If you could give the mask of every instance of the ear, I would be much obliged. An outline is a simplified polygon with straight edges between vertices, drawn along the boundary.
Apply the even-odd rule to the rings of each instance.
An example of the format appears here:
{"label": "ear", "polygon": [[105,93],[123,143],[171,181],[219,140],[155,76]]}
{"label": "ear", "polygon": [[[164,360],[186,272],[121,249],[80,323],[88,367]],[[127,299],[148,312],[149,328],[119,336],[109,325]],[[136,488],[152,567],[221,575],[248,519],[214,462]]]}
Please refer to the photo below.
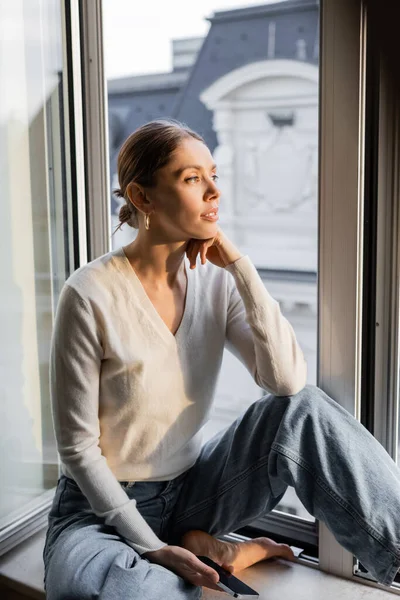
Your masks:
{"label": "ear", "polygon": [[126,192],[131,202],[138,210],[142,211],[149,206],[150,202],[147,200],[146,193],[144,189],[141,185],[134,183],[136,182],[132,182],[127,185]]}

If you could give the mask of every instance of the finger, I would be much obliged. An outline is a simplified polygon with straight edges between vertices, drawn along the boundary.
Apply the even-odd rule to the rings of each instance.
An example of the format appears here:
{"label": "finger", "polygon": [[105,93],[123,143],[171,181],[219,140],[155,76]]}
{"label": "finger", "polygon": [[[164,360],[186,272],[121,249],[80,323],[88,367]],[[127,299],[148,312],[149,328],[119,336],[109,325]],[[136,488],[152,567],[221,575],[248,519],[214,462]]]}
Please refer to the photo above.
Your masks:
{"label": "finger", "polygon": [[203,265],[206,264],[207,261],[206,256],[208,248],[208,246],[207,244],[203,244],[201,248],[201,262]]}
{"label": "finger", "polygon": [[209,573],[204,573],[202,568],[202,572],[198,572],[196,568],[191,566],[190,568],[187,567],[179,571],[177,571],[179,575],[188,581],[195,585],[200,586],[208,587],[208,588],[220,591],[220,588],[216,584],[219,580],[218,574],[213,569],[212,572],[214,573],[214,577],[211,577]]}
{"label": "finger", "polygon": [[185,251],[186,251],[186,254],[190,261],[190,254],[192,246],[192,240],[189,240],[187,243]]}
{"label": "finger", "polygon": [[221,588],[217,585],[209,580],[209,579],[202,578],[200,581],[199,585],[198,583],[197,585],[221,592]]}
{"label": "finger", "polygon": [[224,569],[232,574],[234,571],[234,566],[232,565],[223,564],[221,565],[223,569]]}
{"label": "finger", "polygon": [[294,552],[293,551],[290,546],[289,546],[285,544],[281,544],[281,547],[280,556],[289,560],[294,560],[295,558]]}
{"label": "finger", "polygon": [[186,253],[190,263],[190,269],[192,265],[192,259],[193,245],[193,241],[191,238],[188,243],[186,249]]}
{"label": "finger", "polygon": [[196,260],[198,252],[198,248],[199,246],[197,242],[194,242],[192,248],[190,257],[191,265],[191,269],[192,267],[195,268],[196,266]]}
{"label": "finger", "polygon": [[202,587],[206,587],[217,591],[221,591],[221,589],[213,582],[210,579],[198,574],[187,577],[183,576],[184,578],[194,585]]}
{"label": "finger", "polygon": [[219,582],[219,576],[217,572],[212,568],[207,566],[203,562],[198,559],[194,563],[193,561],[193,565],[199,574],[215,583]]}
{"label": "finger", "polygon": [[195,242],[196,241],[192,240],[187,254],[190,262],[190,268],[192,268],[193,264],[195,262],[195,258],[194,260],[196,250],[195,246]]}

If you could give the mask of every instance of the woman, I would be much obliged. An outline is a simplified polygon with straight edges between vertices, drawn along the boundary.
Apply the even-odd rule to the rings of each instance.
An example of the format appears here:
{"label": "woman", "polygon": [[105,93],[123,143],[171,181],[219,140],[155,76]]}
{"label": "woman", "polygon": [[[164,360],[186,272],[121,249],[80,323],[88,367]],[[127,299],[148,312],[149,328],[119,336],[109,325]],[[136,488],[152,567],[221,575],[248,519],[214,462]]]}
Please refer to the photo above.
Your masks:
{"label": "woman", "polygon": [[[215,536],[235,530],[274,509],[290,484],[309,512],[326,523],[340,543],[359,558],[380,583],[390,586],[400,565],[400,471],[380,444],[345,410],[316,386],[306,385],[306,364],[293,330],[266,289],[248,256],[243,256],[217,225],[220,196],[215,165],[203,138],[179,122],[153,121],[136,130],[125,142],[118,157],[119,193],[126,201],[120,212],[120,221],[140,229],[134,242],[104,255],[75,271],[66,282],[59,300],[51,350],[51,377],[54,424],[63,469],[50,514],[44,556],[47,599],[191,599],[201,597],[201,586],[215,587],[219,575],[196,557],[205,554],[234,572],[272,555],[293,559],[290,548],[264,537],[237,545],[216,540]],[[202,446],[199,431],[208,418],[225,344],[243,362],[258,385],[271,392],[253,404],[234,423]]]}

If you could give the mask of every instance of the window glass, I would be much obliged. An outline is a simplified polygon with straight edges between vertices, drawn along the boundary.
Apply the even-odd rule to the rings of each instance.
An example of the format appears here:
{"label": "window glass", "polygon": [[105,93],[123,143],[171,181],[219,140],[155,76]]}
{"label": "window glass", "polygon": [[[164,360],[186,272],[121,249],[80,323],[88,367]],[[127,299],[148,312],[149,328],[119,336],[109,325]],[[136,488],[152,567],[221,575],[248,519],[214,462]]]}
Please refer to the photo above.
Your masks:
{"label": "window glass", "polygon": [[34,508],[56,484],[58,476],[58,463],[52,424],[49,390],[49,352],[55,303],[67,273],[65,216],[65,163],[63,120],[61,16],[59,0],[0,0],[0,78],[2,91],[0,101],[0,225],[2,248],[0,253],[1,295],[1,310],[0,367],[1,371],[0,430],[1,463],[0,468],[0,530]]}
{"label": "window glass", "polygon": [[[124,139],[139,126],[152,119],[170,117],[183,121],[204,137],[217,163],[221,192],[219,225],[242,252],[250,256],[270,294],[279,302],[283,313],[293,326],[308,363],[308,383],[316,384],[318,223],[317,204],[318,174],[318,88],[319,58],[318,5],[278,2],[273,4],[226,0],[206,0],[196,5],[179,1],[135,3],[124,0],[104,0],[105,58],[108,93],[111,190],[119,186],[116,166],[118,153]],[[211,419],[204,428],[205,440],[231,422],[265,392],[256,385],[247,370],[226,350]],[[313,520],[290,488],[277,509]],[[135,237],[136,231],[125,224],[113,237],[114,248],[127,244]],[[111,197],[113,231],[119,223],[118,212],[125,200]]]}

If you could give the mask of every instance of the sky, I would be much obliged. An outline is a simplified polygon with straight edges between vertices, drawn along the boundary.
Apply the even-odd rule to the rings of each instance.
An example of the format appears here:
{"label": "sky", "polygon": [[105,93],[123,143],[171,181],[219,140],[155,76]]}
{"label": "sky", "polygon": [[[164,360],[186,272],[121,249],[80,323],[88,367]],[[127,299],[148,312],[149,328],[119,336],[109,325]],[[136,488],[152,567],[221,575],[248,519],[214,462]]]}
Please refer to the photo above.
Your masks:
{"label": "sky", "polygon": [[130,0],[103,0],[105,74],[107,79],[146,73],[167,72],[172,70],[172,39],[201,36],[206,36],[210,22],[204,20],[216,11],[273,3],[280,0],[251,1],[247,3],[243,0],[144,0],[140,1]]}

